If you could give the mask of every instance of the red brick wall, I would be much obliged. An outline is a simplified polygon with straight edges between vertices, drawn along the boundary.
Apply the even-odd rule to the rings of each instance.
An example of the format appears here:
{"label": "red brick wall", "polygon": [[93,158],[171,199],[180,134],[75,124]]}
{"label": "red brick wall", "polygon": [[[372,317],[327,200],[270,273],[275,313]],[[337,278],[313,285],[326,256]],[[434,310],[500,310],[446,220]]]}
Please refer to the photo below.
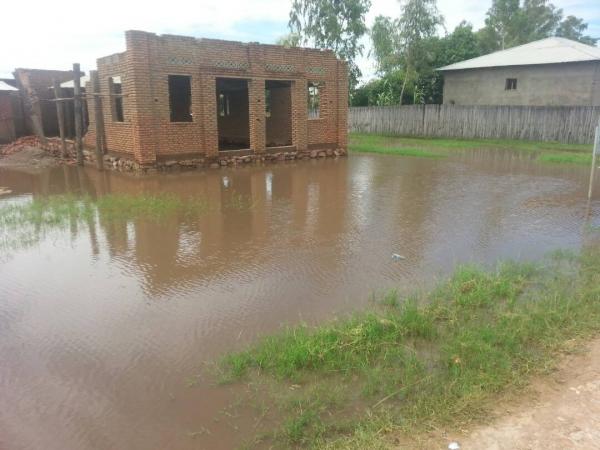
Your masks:
{"label": "red brick wall", "polygon": [[[346,63],[337,60],[332,52],[295,48],[166,35],[161,36],[140,31],[127,31],[126,36],[126,52],[97,60],[102,93],[108,94],[108,76],[121,76],[123,84],[125,123],[113,123],[108,102],[103,102],[108,151],[132,153],[137,162],[150,165],[158,158],[168,158],[192,154],[218,156],[218,120],[215,77],[233,77],[248,79],[248,113],[251,149],[256,153],[265,152],[267,123],[277,119],[273,117],[269,120],[265,117],[264,92],[265,80],[287,80],[291,82],[291,115],[292,145],[301,151],[310,147],[346,147],[347,87]],[[168,83],[168,75],[186,75],[191,77],[191,109],[193,122],[170,123]],[[307,120],[307,81],[316,81],[323,85],[321,92],[321,115],[319,119]],[[93,145],[94,119],[91,114],[91,124],[86,143]]]}
{"label": "red brick wall", "polygon": [[[115,121],[112,112],[111,103],[115,100],[109,96],[109,78],[120,77],[123,91],[133,93],[133,79],[131,71],[131,65],[128,61],[128,55],[124,52],[97,59],[98,76],[100,87],[101,99],[105,130],[106,148],[110,152],[133,154],[134,150],[133,121],[136,112],[130,97],[123,97],[123,110],[124,122]],[[90,124],[84,140],[86,146],[95,147],[95,119],[93,102],[89,102],[89,116]],[[92,86],[87,83],[85,92],[93,92]]]}

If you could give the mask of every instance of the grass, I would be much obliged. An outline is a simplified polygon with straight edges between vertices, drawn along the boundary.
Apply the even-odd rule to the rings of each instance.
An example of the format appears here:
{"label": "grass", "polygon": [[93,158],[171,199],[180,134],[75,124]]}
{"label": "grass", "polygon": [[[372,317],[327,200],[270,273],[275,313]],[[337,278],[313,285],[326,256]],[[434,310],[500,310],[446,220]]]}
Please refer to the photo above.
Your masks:
{"label": "grass", "polygon": [[[161,193],[150,195],[109,194],[95,198],[89,196],[61,195],[35,198],[27,201],[18,201],[10,200],[0,204],[0,249],[13,250],[35,244],[50,231],[60,230],[80,224],[93,225],[96,220],[106,222],[139,220],[160,221],[170,217],[181,217],[189,219],[200,216],[214,209],[207,199],[200,197],[183,198],[174,194]],[[232,210],[245,211],[255,207],[249,196],[232,191],[227,199],[219,205],[222,210]]]}
{"label": "grass", "polygon": [[98,213],[103,220],[130,220],[138,218],[159,219],[178,213],[188,214],[201,213],[207,209],[208,205],[206,201],[199,199],[191,199],[185,200],[170,194],[144,195],[109,194],[95,199],[88,196],[79,197],[74,195],[61,195],[37,198],[30,201],[6,203],[0,207],[0,224],[4,227],[19,227],[24,225],[47,226],[57,226],[68,223],[90,220]]}
{"label": "grass", "polygon": [[547,372],[555,365],[558,356],[572,339],[584,339],[600,331],[600,248],[593,247],[578,254],[557,252],[539,264],[505,262],[492,271],[472,266],[462,266],[447,280],[430,292],[403,299],[392,292],[382,297],[380,306],[345,319],[315,327],[297,326],[265,338],[247,350],[226,355],[218,365],[222,382],[243,382],[255,389],[246,401],[251,403],[253,398],[269,399],[273,406],[273,425],[257,434],[251,445],[259,442],[279,448],[390,448],[393,438],[412,439],[413,444],[427,432],[444,427],[462,427],[487,416],[493,403],[505,394],[519,392],[535,374]]}
{"label": "grass", "polygon": [[590,166],[592,161],[592,154],[584,154],[562,153],[552,153],[550,154],[543,154],[538,156],[537,160],[543,162],[549,163],[570,164],[574,164],[581,165]]}
{"label": "grass", "polygon": [[538,160],[550,163],[591,164],[591,145],[573,144],[564,144],[552,142],[540,142],[516,140],[478,139],[459,139],[425,138],[404,137],[357,133],[351,133],[350,137],[349,150],[356,152],[363,152],[439,158],[446,156],[452,151],[470,149],[508,150],[518,152],[527,152],[536,155]]}

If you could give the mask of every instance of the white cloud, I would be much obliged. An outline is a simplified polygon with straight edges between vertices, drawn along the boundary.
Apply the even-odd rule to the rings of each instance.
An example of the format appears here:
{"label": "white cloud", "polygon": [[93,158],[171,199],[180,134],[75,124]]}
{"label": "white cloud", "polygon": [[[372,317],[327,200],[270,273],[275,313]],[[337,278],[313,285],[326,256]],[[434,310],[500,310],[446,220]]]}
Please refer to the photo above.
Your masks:
{"label": "white cloud", "polygon": [[281,34],[285,33],[289,6],[288,2],[279,0],[207,0],[133,1],[103,0],[92,10],[92,3],[80,0],[63,0],[57,3],[46,0],[33,0],[29,2],[10,1],[2,4],[2,24],[0,31],[0,76],[10,73],[15,67],[66,69],[74,62],[81,62],[84,69],[94,68],[96,58],[124,50],[124,30],[137,29],[155,32],[199,36],[218,36],[232,39],[247,38],[240,26],[246,22],[281,22]]}
{"label": "white cloud", "polygon": [[[80,0],[63,0],[58,3],[45,0],[31,0],[27,3],[16,1],[4,2],[2,6],[3,23],[0,29],[0,76],[7,76],[16,67],[59,69],[68,69],[73,62],[81,62],[83,69],[88,70],[94,67],[96,58],[124,50],[124,29],[138,29],[160,33],[215,37],[237,40],[271,42],[278,36],[287,33],[287,23],[291,0],[207,0],[131,1],[105,0],[97,4],[93,12],[91,3]],[[468,0],[439,0],[439,8],[446,21],[446,28],[450,31],[464,18],[477,28],[483,25],[486,11],[492,1]],[[567,13],[582,17],[591,24],[589,32],[593,35],[600,35],[600,5],[597,1],[583,0],[554,0],[555,4]],[[369,26],[378,14],[397,17],[400,9],[397,0],[374,0],[367,18]],[[373,74],[372,62],[365,55],[358,61],[367,78]]]}

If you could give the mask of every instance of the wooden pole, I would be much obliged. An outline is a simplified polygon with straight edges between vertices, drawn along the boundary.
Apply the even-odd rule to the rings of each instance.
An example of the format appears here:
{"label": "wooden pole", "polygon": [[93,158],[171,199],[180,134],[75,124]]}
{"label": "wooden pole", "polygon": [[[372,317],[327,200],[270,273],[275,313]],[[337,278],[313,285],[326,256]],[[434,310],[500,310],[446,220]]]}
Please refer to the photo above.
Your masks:
{"label": "wooden pole", "polygon": [[[68,157],[66,145],[65,124],[65,111],[63,102],[57,101],[56,104],[57,116],[59,129],[59,133],[61,141],[61,154],[63,158]],[[61,94],[61,90],[59,82],[55,79],[53,82],[54,94],[56,99],[60,98]]]}
{"label": "wooden pole", "polygon": [[104,160],[104,136],[105,138],[103,114],[100,92],[100,85],[97,71],[90,71],[90,79],[94,94],[93,98],[94,106],[95,129],[96,139],[96,163],[98,170],[103,170],[104,166],[103,162]]}
{"label": "wooden pole", "polygon": [[599,122],[596,128],[595,133],[594,146],[593,150],[592,163],[590,177],[588,193],[588,199],[591,199],[592,195],[594,179],[596,168],[596,158],[600,150],[600,118]]}
{"label": "wooden pole", "polygon": [[81,80],[80,63],[73,63],[74,89],[74,98],[75,132],[75,139],[77,158],[77,164],[83,167],[84,161],[82,137],[83,127],[83,115],[81,99],[81,87],[80,82]]}

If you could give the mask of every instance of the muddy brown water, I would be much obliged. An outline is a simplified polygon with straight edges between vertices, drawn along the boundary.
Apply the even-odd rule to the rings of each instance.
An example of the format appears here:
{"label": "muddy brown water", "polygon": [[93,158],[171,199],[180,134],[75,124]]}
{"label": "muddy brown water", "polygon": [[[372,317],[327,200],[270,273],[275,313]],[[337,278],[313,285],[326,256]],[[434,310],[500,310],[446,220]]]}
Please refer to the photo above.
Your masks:
{"label": "muddy brown water", "polygon": [[[163,193],[208,198],[214,207],[196,219],[179,215],[160,221],[141,219],[125,222],[96,221],[55,230],[31,242],[0,250],[0,449],[31,449],[232,449],[254,432],[254,412],[236,406],[236,387],[216,386],[201,367],[227,351],[240,349],[259,336],[276,330],[284,324],[327,320],[367,306],[372,292],[395,287],[406,291],[446,275],[457,263],[472,262],[490,264],[501,258],[535,259],[556,248],[579,248],[585,241],[589,223],[600,224],[600,202],[586,202],[588,167],[541,165],[528,156],[507,152],[471,151],[440,160],[357,154],[341,159],[136,177],[64,166],[30,174],[0,169],[0,185],[12,189],[12,195],[0,197],[0,203],[69,192],[98,196],[108,193]],[[224,208],[233,193],[252,199],[250,208]],[[392,252],[405,256],[403,261],[392,261]]]}

